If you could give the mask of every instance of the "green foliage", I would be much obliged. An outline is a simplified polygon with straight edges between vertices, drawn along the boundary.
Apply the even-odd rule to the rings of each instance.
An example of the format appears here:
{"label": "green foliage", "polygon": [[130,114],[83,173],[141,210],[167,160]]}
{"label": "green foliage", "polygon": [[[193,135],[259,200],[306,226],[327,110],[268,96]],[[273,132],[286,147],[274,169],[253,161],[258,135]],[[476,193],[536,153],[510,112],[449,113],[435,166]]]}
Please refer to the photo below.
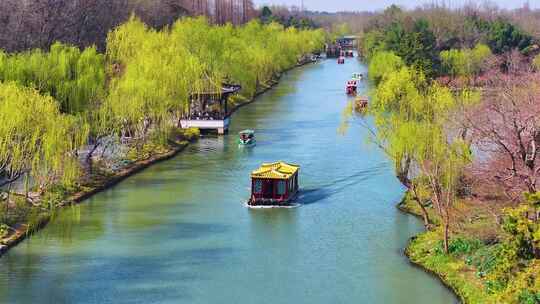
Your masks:
{"label": "green foliage", "polygon": [[18,196],[14,196],[12,195],[10,199],[12,202],[8,209],[3,204],[0,208],[0,226],[4,226],[6,230],[16,225],[16,224],[23,223],[27,221],[31,215],[33,211],[30,205],[27,203],[25,198]]}
{"label": "green foliage", "polygon": [[264,6],[261,10],[260,17],[261,22],[265,24],[278,23],[286,27],[294,27],[300,29],[313,29],[319,27],[313,19],[297,14],[291,13],[279,16],[280,15],[274,15],[272,11],[268,6]]}
{"label": "green foliage", "polygon": [[241,93],[249,98],[255,94],[261,85],[273,79],[277,73],[294,66],[302,55],[320,48],[324,38],[322,31],[300,30],[293,28],[287,28],[275,23],[264,25],[257,21],[253,21],[241,27],[226,26],[212,26],[203,18],[188,18],[177,21],[172,27],[157,31],[148,27],[133,16],[128,22],[109,34],[107,53],[109,60],[120,65],[123,72],[111,80],[111,91],[104,106],[112,116],[114,124],[133,133],[139,138],[145,138],[150,123],[154,128],[163,129],[168,124],[172,113],[176,117],[180,117],[187,109],[190,96],[195,93],[221,90],[222,81],[240,84],[242,88]]}
{"label": "green foliage", "polygon": [[[459,237],[450,241],[449,248],[449,253],[455,256],[459,256],[468,255],[476,251],[482,247],[482,242],[477,239],[467,239]],[[444,253],[443,245],[443,241],[439,241],[435,251],[440,254]]]}
{"label": "green foliage", "polygon": [[364,34],[362,38],[362,42],[360,45],[362,55],[369,60],[372,60],[375,54],[387,50],[387,46],[386,46],[384,37],[384,33],[378,30],[374,30],[368,32]]}
{"label": "green foliage", "polygon": [[80,125],[75,117],[69,115],[61,114],[57,103],[52,97],[40,95],[35,89],[24,88],[14,83],[0,83],[0,141],[0,164],[6,165],[6,172],[12,176],[29,170],[42,186],[58,180],[66,184],[76,181],[78,169],[78,159],[71,153],[84,144],[87,136],[87,128],[84,124]]}
{"label": "green foliage", "polygon": [[476,275],[481,278],[492,272],[499,263],[498,258],[502,249],[502,245],[497,244],[492,246],[485,246],[481,247],[469,257],[467,259],[467,264],[474,266],[477,270]]}
{"label": "green foliage", "polygon": [[6,237],[8,235],[10,227],[8,225],[4,224],[0,224],[0,239]]}
{"label": "green foliage", "polygon": [[485,65],[486,61],[492,54],[490,50],[486,45],[479,44],[473,49],[454,49],[446,51],[442,51],[440,55],[443,72],[454,77],[459,76],[474,76],[480,74],[483,70],[483,66]]}
{"label": "green foliage", "polygon": [[369,78],[377,84],[381,82],[384,77],[389,74],[398,70],[404,66],[404,64],[401,58],[393,53],[389,52],[382,51],[375,54],[370,61],[368,71]]}
{"label": "green foliage", "polygon": [[533,213],[531,208],[527,204],[523,204],[518,207],[505,210],[505,214],[506,216],[503,223],[503,228],[511,237],[508,242],[517,249],[517,255],[522,258],[528,259],[532,258],[534,249],[539,247],[540,239],[540,227],[537,220],[532,220],[529,218],[529,214]]}
{"label": "green foliage", "polygon": [[499,54],[510,51],[513,49],[524,50],[532,44],[533,40],[531,36],[527,34],[516,26],[507,21],[499,19],[489,24],[488,35],[488,44],[494,53]]}
{"label": "green foliage", "polygon": [[538,54],[533,60],[533,67],[534,67],[536,71],[540,71],[540,54]]}
{"label": "green foliage", "polygon": [[[412,66],[420,70],[427,75],[432,75],[434,66],[437,62],[435,43],[436,43],[434,34],[429,28],[429,23],[423,19],[417,19],[412,25],[408,26],[400,22],[393,22],[384,32],[384,42],[378,44],[378,48],[384,46],[386,50],[391,51],[402,58],[408,66]],[[372,42],[367,42],[371,44]]]}
{"label": "green foliage", "polygon": [[197,128],[190,128],[185,130],[184,129],[183,135],[186,140],[190,141],[196,139],[200,137],[200,130]]}
{"label": "green foliage", "polygon": [[21,85],[35,88],[43,94],[48,94],[54,97],[60,103],[62,112],[71,114],[83,112],[104,96],[105,84],[105,69],[104,56],[98,53],[94,47],[88,48],[81,52],[78,48],[57,43],[51,46],[49,53],[38,49],[26,52],[8,55],[0,51],[0,81],[14,81]]}
{"label": "green foliage", "polygon": [[419,19],[410,24],[403,23],[401,20],[394,21],[381,29],[375,29],[364,34],[362,41],[362,53],[369,61],[377,54],[382,51],[387,51],[392,52],[402,58],[403,62],[408,66],[412,66],[420,70],[425,74],[430,75],[435,72],[434,67],[437,63],[437,54],[435,46],[436,43],[434,34],[429,27],[429,23],[423,19]]}
{"label": "green foliage", "polygon": [[540,303],[540,291],[533,291],[528,289],[524,289],[520,294],[519,293],[518,300],[520,304],[535,304]]}

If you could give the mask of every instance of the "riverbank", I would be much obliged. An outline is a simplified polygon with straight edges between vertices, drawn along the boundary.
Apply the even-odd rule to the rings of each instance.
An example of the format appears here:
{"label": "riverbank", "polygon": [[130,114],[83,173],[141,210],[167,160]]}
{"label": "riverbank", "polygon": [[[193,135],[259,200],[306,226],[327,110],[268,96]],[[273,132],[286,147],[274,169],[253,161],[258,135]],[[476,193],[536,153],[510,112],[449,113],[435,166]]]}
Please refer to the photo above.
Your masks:
{"label": "riverbank", "polygon": [[[459,297],[462,303],[478,304],[489,303],[538,303],[538,295],[534,291],[539,289],[539,284],[537,276],[540,271],[540,263],[535,260],[527,261],[514,258],[507,240],[492,215],[482,209],[474,209],[470,202],[462,200],[456,205],[456,214],[465,214],[472,220],[462,221],[460,227],[454,227],[453,236],[450,243],[450,249],[448,254],[444,253],[442,245],[443,234],[435,211],[431,207],[427,208],[434,228],[419,234],[411,238],[405,250],[405,254],[411,263],[436,276]],[[407,195],[397,206],[401,211],[421,218],[421,212],[418,206]]]}
{"label": "riverbank", "polygon": [[[198,138],[194,137],[188,140],[184,140],[179,142],[171,142],[166,151],[154,154],[148,158],[138,160],[130,164],[116,172],[108,174],[104,174],[98,171],[87,176],[85,176],[88,182],[80,186],[80,190],[70,194],[55,207],[60,208],[80,203],[94,195],[100,192],[110,188],[129,177],[156,163],[172,158],[185,149],[189,143],[194,141]],[[11,229],[9,234],[0,240],[0,257],[10,249],[15,246],[35,232],[45,227],[53,216],[54,212],[47,211],[39,214],[37,218],[33,219],[32,224],[28,223],[20,223]]]}
{"label": "riverbank", "polygon": [[[436,227],[432,230],[423,232],[411,238],[404,252],[411,263],[429,273],[439,278],[441,282],[456,294],[462,303],[495,303],[485,291],[482,282],[475,275],[474,269],[468,265],[462,260],[446,254],[439,250],[442,237],[442,230],[437,226],[439,220],[431,208],[428,209],[431,221]],[[396,207],[401,211],[417,217],[422,221],[422,214],[420,209],[417,204],[410,199],[407,193],[403,199]]]}
{"label": "riverbank", "polygon": [[[155,164],[169,159],[175,156],[181,152],[191,143],[195,141],[199,138],[199,132],[192,134],[182,133],[180,137],[168,143],[164,150],[153,154],[148,157],[134,161],[116,172],[110,173],[106,173],[96,170],[91,174],[87,174],[84,178],[85,181],[76,192],[67,194],[55,208],[61,208],[80,203],[96,194],[112,187],[129,177]],[[14,227],[10,227],[8,234],[0,239],[0,257],[25,239],[46,226],[53,217],[54,212],[44,211],[32,219],[32,223],[17,223]],[[283,74],[293,69],[313,62],[305,60],[300,62],[296,65],[278,74],[265,85],[261,85],[252,98],[237,100],[229,114],[230,116],[242,107],[252,103],[261,95],[268,91],[278,84]]]}

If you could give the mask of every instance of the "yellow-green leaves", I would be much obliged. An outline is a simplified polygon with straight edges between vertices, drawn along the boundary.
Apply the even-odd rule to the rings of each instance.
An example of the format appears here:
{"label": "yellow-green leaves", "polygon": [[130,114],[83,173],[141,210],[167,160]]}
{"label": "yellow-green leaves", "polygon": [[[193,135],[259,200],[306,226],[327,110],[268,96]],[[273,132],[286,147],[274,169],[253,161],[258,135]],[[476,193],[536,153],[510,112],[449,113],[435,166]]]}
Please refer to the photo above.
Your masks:
{"label": "yellow-green leaves", "polygon": [[323,33],[319,31],[286,29],[277,24],[262,25],[257,20],[236,28],[231,25],[218,26],[210,25],[205,18],[187,18],[177,21],[172,27],[157,31],[148,27],[133,16],[129,22],[119,27],[109,34],[107,54],[110,63],[119,65],[122,72],[111,80],[110,93],[105,106],[111,110],[117,124],[137,130],[149,120],[157,126],[168,121],[169,116],[185,111],[190,95],[200,92],[219,91],[223,82],[239,83],[243,88],[241,93],[249,98],[255,94],[260,85],[264,85],[278,73],[295,65],[300,56],[320,48],[323,41]]}
{"label": "yellow-green leaves", "polygon": [[0,52],[0,81],[14,81],[21,85],[36,88],[41,94],[53,96],[60,104],[60,108],[62,112],[73,114],[83,112],[103,97],[105,88],[105,67],[104,56],[98,53],[94,47],[88,48],[81,52],[78,48],[58,43],[51,45],[50,52],[44,52],[40,50],[34,50],[21,53],[7,55]]}
{"label": "yellow-green leaves", "polygon": [[540,54],[536,56],[533,60],[533,67],[537,70],[535,71],[540,71]]}
{"label": "yellow-green leaves", "polygon": [[7,174],[16,175],[29,170],[41,184],[59,180],[66,184],[73,182],[77,178],[78,160],[72,153],[84,144],[88,133],[86,125],[78,123],[76,118],[72,116],[61,114],[57,103],[52,97],[40,95],[35,89],[21,87],[13,82],[8,83],[0,83],[0,130],[0,164],[6,165]]}
{"label": "yellow-green leaves", "polygon": [[379,83],[387,75],[399,69],[404,66],[404,63],[400,57],[391,52],[382,51],[375,54],[370,60],[368,72],[370,79],[376,83]]}
{"label": "yellow-green leaves", "polygon": [[482,71],[487,60],[492,54],[490,48],[483,44],[478,44],[472,49],[454,49],[446,51],[443,51],[439,54],[444,72],[454,77],[459,76],[473,76],[478,74]]}

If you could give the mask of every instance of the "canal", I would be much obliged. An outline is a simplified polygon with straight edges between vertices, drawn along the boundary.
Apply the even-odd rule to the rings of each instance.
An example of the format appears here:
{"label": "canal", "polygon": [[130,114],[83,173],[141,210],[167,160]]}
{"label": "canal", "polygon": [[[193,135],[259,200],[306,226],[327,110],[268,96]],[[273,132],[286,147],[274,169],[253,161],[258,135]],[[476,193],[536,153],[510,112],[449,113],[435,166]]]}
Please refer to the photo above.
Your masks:
{"label": "canal", "polygon": [[[349,58],[345,65],[337,65],[334,59],[290,71],[282,78],[281,83],[254,103],[239,110],[234,116],[230,135],[219,138],[204,138],[173,159],[156,165],[79,205],[62,210],[50,225],[0,258],[0,303],[331,303],[456,303],[456,298],[433,277],[410,265],[402,253],[408,239],[423,228],[416,218],[399,212],[395,206],[403,194],[403,189],[395,178],[391,164],[380,151],[366,142],[367,132],[353,119],[345,135],[338,132],[347,98],[344,94],[344,84],[353,72],[366,72],[366,67]],[[301,208],[281,210],[248,210],[242,206],[249,195],[249,173],[262,162],[281,160],[301,164]],[[246,150],[238,149],[235,133],[245,128],[256,129],[257,147]]]}

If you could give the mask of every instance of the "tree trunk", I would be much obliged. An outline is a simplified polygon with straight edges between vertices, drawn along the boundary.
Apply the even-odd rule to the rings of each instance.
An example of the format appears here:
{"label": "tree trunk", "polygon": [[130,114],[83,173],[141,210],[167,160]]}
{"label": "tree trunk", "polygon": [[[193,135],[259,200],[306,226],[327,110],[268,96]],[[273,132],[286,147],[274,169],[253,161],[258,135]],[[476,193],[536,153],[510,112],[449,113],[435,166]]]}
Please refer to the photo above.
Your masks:
{"label": "tree trunk", "polygon": [[444,234],[443,238],[444,248],[445,253],[448,254],[449,252],[449,214],[448,210],[445,210],[445,212],[443,222]]}
{"label": "tree trunk", "polygon": [[422,212],[423,222],[424,220],[424,226],[428,231],[430,223],[429,215],[419,196],[418,196],[416,187],[413,182],[413,184],[411,186],[411,190],[413,194],[413,199],[416,201]]}
{"label": "tree trunk", "polygon": [[95,142],[92,148],[88,153],[86,157],[86,162],[88,167],[89,173],[92,173],[93,169],[93,155],[99,146],[100,145],[99,140],[96,140],[96,144]]}
{"label": "tree trunk", "polygon": [[401,178],[398,177],[399,179],[402,183],[409,191],[409,192],[412,196],[413,200],[417,203],[421,210],[424,224],[424,227],[428,230],[430,223],[429,215],[426,208],[425,207],[420,198],[417,191],[416,184],[407,177],[401,176]]}
{"label": "tree trunk", "polygon": [[28,202],[29,196],[29,171],[26,172],[25,181],[25,197]]}
{"label": "tree trunk", "polygon": [[445,222],[444,225],[444,250],[447,255],[449,252],[449,227],[448,223]]}

